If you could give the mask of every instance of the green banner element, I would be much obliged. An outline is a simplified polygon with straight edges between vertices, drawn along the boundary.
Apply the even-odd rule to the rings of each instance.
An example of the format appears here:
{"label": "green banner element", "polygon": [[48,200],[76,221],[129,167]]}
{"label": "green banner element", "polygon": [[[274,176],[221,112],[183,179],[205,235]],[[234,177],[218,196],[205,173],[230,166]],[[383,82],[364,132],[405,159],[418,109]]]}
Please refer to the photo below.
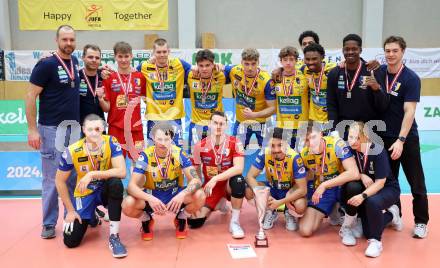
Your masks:
{"label": "green banner element", "polygon": [[[28,129],[25,110],[25,104],[24,100],[0,100],[0,135],[27,135]],[[37,104],[37,111],[38,109],[38,102]]]}

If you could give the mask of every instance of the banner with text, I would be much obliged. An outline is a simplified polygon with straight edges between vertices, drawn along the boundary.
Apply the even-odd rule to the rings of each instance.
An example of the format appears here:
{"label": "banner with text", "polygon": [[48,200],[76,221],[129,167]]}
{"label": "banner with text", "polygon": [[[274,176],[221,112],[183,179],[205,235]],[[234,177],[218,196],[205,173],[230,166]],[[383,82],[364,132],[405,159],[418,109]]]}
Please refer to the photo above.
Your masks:
{"label": "banner with text", "polygon": [[77,30],[168,30],[168,0],[135,0],[129,1],[107,0],[48,0],[44,1],[26,0],[19,0],[19,20],[20,30],[55,30],[61,25],[66,24],[70,25]]}
{"label": "banner with text", "polygon": [[[16,51],[5,51],[4,57],[5,61],[6,80],[13,81],[28,81],[34,65],[44,54],[48,55],[49,51],[37,50],[20,50]],[[440,78],[440,48],[436,49],[426,48],[428,49],[414,49],[408,48],[404,56],[405,64],[414,71],[422,78]],[[225,65],[232,64],[239,64],[241,60],[241,49],[214,49],[215,57],[215,62]],[[280,66],[278,57],[279,49],[259,49],[260,55],[260,66],[264,69],[270,71],[279,66]],[[195,55],[198,49],[176,49],[172,50],[172,57],[178,57],[195,65]],[[362,57],[367,60],[376,59],[381,63],[385,63],[383,49],[379,48],[367,48],[363,50]],[[135,67],[145,60],[149,59],[151,55],[151,50],[134,50],[133,53],[134,58],[132,64]],[[338,62],[344,59],[341,50],[330,50],[326,52],[326,57],[329,61]],[[102,50],[102,64],[108,64],[115,67],[113,51],[109,50]],[[80,65],[84,64],[81,62],[82,51],[78,50],[72,54],[80,59]]]}

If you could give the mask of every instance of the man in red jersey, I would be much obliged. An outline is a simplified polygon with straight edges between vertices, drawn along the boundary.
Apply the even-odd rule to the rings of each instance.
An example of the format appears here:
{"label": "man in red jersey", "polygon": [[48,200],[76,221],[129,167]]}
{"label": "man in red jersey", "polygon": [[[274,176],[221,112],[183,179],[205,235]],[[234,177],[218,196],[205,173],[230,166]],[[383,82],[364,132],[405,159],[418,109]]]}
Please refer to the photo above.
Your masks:
{"label": "man in red jersey", "polygon": [[116,72],[112,72],[108,78],[103,83],[105,94],[103,101],[99,101],[104,112],[108,112],[108,134],[117,138],[120,142],[123,149],[124,156],[128,156],[132,159],[137,159],[138,153],[143,150],[144,144],[144,139],[140,111],[140,97],[146,95],[145,90],[145,79],[141,72],[132,72],[131,62],[133,57],[132,52],[132,48],[127,42],[119,42],[114,45],[114,55],[118,68]]}
{"label": "man in red jersey", "polygon": [[193,163],[200,177],[203,172],[204,181],[203,185],[206,196],[205,206],[194,217],[188,218],[188,223],[191,228],[198,228],[202,226],[212,211],[216,210],[221,202],[222,198],[230,198],[232,206],[232,215],[229,228],[233,238],[244,238],[244,232],[239,223],[239,217],[245,191],[245,180],[242,175],[244,164],[244,149],[242,143],[235,137],[224,134],[227,127],[227,119],[224,113],[220,111],[214,111],[211,116],[209,127],[210,135],[195,145],[193,157]]}

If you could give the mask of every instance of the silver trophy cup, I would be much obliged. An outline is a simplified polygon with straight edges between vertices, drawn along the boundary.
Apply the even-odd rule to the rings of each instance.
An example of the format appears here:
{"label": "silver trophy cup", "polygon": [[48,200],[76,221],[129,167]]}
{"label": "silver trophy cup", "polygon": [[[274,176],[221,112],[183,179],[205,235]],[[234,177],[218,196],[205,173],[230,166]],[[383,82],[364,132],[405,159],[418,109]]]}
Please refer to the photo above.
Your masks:
{"label": "silver trophy cup", "polygon": [[255,238],[255,247],[268,247],[268,240],[266,235],[262,227],[265,214],[269,196],[270,196],[270,188],[266,186],[257,186],[253,188],[255,199],[256,208],[259,225],[259,230],[256,235]]}

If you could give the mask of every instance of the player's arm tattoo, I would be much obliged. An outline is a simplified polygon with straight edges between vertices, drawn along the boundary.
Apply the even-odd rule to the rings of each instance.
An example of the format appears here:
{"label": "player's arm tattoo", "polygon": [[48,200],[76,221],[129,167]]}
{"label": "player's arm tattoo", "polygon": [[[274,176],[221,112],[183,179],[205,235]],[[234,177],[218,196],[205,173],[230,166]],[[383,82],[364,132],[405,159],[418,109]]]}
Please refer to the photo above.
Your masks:
{"label": "player's arm tattoo", "polygon": [[200,181],[201,181],[196,171],[193,167],[191,167],[189,172],[192,177],[192,179],[197,179],[195,180],[191,180],[188,184],[187,188],[186,189],[187,192],[192,194],[196,191],[201,188],[201,184]]}

